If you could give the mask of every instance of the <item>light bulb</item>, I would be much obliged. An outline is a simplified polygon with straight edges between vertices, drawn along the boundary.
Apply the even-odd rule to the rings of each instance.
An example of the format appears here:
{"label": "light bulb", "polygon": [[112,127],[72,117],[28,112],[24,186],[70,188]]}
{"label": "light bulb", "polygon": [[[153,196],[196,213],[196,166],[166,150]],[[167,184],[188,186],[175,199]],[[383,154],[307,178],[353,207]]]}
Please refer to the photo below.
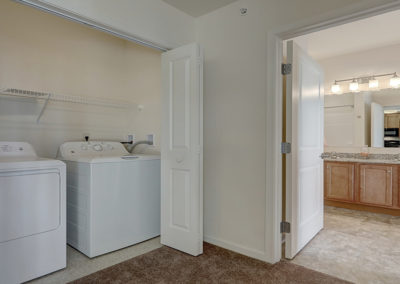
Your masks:
{"label": "light bulb", "polygon": [[390,80],[390,86],[393,88],[399,88],[400,86],[400,79],[397,75],[396,72],[393,77]]}
{"label": "light bulb", "polygon": [[355,92],[358,90],[359,86],[358,82],[354,79],[353,80],[349,85],[349,87],[350,91]]}
{"label": "light bulb", "polygon": [[369,88],[378,88],[379,86],[379,81],[374,78],[373,78],[369,80]]}
{"label": "light bulb", "polygon": [[331,89],[332,93],[339,93],[341,92],[341,88],[340,85],[335,82],[332,86]]}

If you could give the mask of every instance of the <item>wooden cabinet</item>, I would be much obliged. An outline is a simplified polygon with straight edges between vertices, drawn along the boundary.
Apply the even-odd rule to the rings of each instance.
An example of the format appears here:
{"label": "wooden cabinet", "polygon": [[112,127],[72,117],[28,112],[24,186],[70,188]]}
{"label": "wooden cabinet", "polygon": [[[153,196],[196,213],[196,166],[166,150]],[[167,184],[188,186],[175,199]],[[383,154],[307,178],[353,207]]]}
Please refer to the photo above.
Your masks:
{"label": "wooden cabinet", "polygon": [[400,165],[388,164],[379,164],[352,162],[347,162],[325,161],[324,166],[324,194],[327,205],[339,206],[343,203],[343,207],[354,209],[364,210],[395,215],[400,215],[400,198],[399,185],[400,181],[398,173]]}
{"label": "wooden cabinet", "polygon": [[327,162],[325,162],[325,174],[324,178],[325,188],[325,198],[328,199],[342,201],[354,201],[354,182],[355,166],[353,163]]}
{"label": "wooden cabinet", "polygon": [[397,176],[397,167],[392,166],[388,165],[366,164],[361,164],[359,167],[360,176],[359,183],[360,187],[359,190],[359,202],[362,203],[380,206],[391,207],[395,205],[393,202],[394,197],[393,195],[395,187],[397,189],[395,176]]}
{"label": "wooden cabinet", "polygon": [[400,126],[400,114],[396,114],[398,113],[394,114],[385,114],[385,128],[399,128]]}

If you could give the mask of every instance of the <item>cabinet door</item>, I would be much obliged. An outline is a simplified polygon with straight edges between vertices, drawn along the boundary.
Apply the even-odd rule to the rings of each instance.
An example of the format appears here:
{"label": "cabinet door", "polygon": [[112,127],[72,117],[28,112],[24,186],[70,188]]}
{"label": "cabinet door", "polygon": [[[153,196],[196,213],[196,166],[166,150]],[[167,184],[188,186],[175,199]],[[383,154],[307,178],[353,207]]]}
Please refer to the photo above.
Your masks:
{"label": "cabinet door", "polygon": [[355,167],[354,163],[325,162],[325,198],[327,199],[341,201],[354,201],[354,171]]}
{"label": "cabinet door", "polygon": [[396,116],[395,123],[395,128],[399,128],[400,126],[400,114],[397,113],[395,116]]}
{"label": "cabinet door", "polygon": [[397,115],[395,114],[389,114],[387,117],[387,127],[390,128],[398,128],[399,126],[399,119]]}
{"label": "cabinet door", "polygon": [[359,199],[360,203],[389,207],[393,207],[393,200],[394,182],[393,184],[395,173],[396,169],[392,166],[388,165],[364,164],[360,164],[360,186]]}

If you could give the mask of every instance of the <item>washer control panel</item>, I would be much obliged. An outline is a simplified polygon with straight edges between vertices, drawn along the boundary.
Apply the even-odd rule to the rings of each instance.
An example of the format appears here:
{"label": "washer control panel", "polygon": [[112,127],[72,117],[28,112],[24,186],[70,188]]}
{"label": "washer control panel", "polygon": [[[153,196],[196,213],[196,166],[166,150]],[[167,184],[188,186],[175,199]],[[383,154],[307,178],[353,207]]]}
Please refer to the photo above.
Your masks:
{"label": "washer control panel", "polygon": [[32,156],[36,157],[37,156],[35,151],[32,146],[28,143],[24,142],[0,142],[0,156],[3,157],[9,157],[14,156],[12,157],[25,156]]}
{"label": "washer control panel", "polygon": [[118,142],[106,141],[91,141],[89,142],[67,142],[61,145],[59,151],[59,158],[67,160],[71,159],[75,159],[78,157],[93,157],[116,156],[123,156],[129,154],[125,148],[122,144]]}

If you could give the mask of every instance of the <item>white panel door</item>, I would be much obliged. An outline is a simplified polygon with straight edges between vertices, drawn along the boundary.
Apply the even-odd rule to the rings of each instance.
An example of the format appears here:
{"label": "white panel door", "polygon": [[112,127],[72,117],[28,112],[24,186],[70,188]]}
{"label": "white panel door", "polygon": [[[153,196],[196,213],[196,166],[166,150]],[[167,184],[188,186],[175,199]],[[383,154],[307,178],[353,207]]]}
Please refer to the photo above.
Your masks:
{"label": "white panel door", "polygon": [[203,59],[201,49],[198,44],[191,44],[167,52],[162,55],[162,90],[163,94],[162,109],[161,180],[161,243],[195,256],[203,253],[203,199],[202,176],[202,156],[203,104],[202,85]]}
{"label": "white panel door", "polygon": [[292,64],[292,74],[287,76],[286,140],[292,144],[292,153],[286,155],[286,219],[291,225],[291,232],[287,235],[285,252],[287,258],[293,258],[323,227],[323,162],[320,156],[323,150],[324,103],[323,80],[323,72],[317,63],[312,59],[294,43],[290,41],[287,45],[287,57],[288,63]]}
{"label": "white panel door", "polygon": [[373,102],[372,104],[371,102],[371,147],[384,147],[384,111],[383,107],[379,104]]}

